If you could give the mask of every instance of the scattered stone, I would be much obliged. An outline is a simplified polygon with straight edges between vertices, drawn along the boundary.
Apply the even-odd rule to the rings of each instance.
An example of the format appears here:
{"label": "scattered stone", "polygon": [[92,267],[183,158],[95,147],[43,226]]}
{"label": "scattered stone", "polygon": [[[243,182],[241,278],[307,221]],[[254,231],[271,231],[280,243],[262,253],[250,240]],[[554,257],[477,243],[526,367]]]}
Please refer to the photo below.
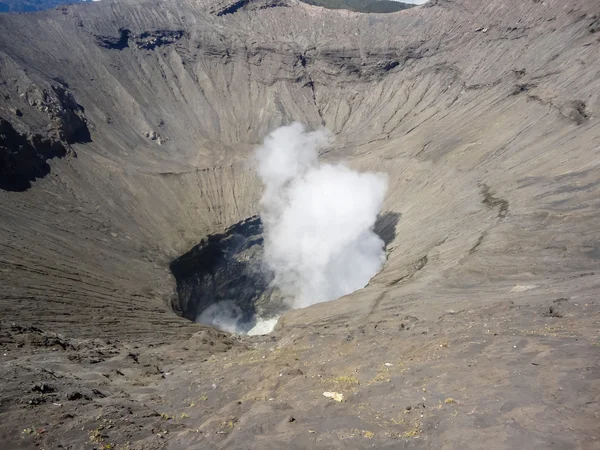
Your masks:
{"label": "scattered stone", "polygon": [[100,398],[105,398],[106,396],[106,395],[97,389],[93,388],[95,389],[92,389],[92,393],[96,396]]}
{"label": "scattered stone", "polygon": [[44,403],[45,403],[46,399],[42,396],[32,397],[28,402],[28,404],[33,405],[38,405]]}
{"label": "scattered stone", "polygon": [[532,89],[536,87],[536,85],[535,84],[527,83],[519,83],[514,86],[512,93],[511,91],[511,95],[518,95],[522,93],[527,92]]}
{"label": "scattered stone", "polygon": [[145,132],[145,137],[151,140],[156,142],[157,144],[161,145],[168,140],[168,138],[164,138],[160,136],[160,134],[155,131],[151,130]]}
{"label": "scattered stone", "polygon": [[323,396],[330,398],[338,402],[342,402],[344,401],[344,397],[343,394],[336,392],[331,391],[327,391],[323,393]]}
{"label": "scattered stone", "polygon": [[589,119],[589,115],[586,110],[586,103],[581,100],[576,100],[571,102],[571,104],[567,106],[567,116],[571,119],[578,125],[582,124]]}
{"label": "scattered stone", "polygon": [[53,388],[49,385],[45,383],[37,383],[32,386],[31,390],[34,392],[39,392],[43,394],[54,392],[54,388]]}
{"label": "scattered stone", "polygon": [[538,285],[515,285],[510,291],[510,293],[519,293],[528,291],[534,289],[538,287]]}
{"label": "scattered stone", "polygon": [[72,392],[67,395],[67,399],[70,401],[72,401],[80,399],[83,397],[81,393],[76,391]]}
{"label": "scattered stone", "polygon": [[550,317],[561,318],[564,316],[563,309],[563,304],[569,301],[565,298],[560,298],[558,299],[553,301],[553,304],[549,306],[548,312],[544,314],[545,316]]}
{"label": "scattered stone", "polygon": [[559,312],[555,306],[550,306],[548,315],[552,317],[561,318],[564,316]]}

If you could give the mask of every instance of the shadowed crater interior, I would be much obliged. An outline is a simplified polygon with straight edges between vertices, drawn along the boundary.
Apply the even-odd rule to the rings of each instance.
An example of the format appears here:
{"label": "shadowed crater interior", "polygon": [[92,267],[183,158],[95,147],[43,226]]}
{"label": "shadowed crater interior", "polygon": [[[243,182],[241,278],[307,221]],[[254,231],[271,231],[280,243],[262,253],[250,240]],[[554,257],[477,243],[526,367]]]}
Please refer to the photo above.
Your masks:
{"label": "shadowed crater interior", "polygon": [[250,330],[256,323],[256,317],[271,317],[282,313],[285,308],[277,289],[270,286],[272,276],[262,267],[263,247],[262,224],[259,216],[253,216],[231,226],[222,233],[209,236],[183,255],[172,262],[170,268],[176,280],[178,298],[173,304],[173,308],[177,313],[190,320],[208,324],[223,325],[220,321],[224,320],[230,325],[223,327],[243,332]]}
{"label": "shadowed crater interior", "polygon": [[[172,301],[172,307],[176,313],[189,320],[215,326],[226,331],[246,333],[255,326],[258,318],[270,318],[278,316],[289,308],[278,288],[271,285],[274,276],[263,265],[263,226],[259,216],[252,216],[229,227],[222,233],[210,235],[170,264],[170,269],[176,280],[177,290],[177,298]],[[395,228],[401,214],[397,213],[387,212],[379,215],[374,230],[384,243],[384,248],[395,238]]]}

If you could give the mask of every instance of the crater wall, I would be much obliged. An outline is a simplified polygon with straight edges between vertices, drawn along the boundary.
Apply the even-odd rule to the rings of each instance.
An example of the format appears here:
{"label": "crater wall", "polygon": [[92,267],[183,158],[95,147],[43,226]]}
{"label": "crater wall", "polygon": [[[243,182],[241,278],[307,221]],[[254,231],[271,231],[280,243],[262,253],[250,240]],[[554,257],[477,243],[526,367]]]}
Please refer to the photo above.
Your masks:
{"label": "crater wall", "polygon": [[[289,0],[275,4],[257,2],[230,14],[217,14],[230,4],[222,1],[106,1],[73,5],[41,13],[0,16],[0,116],[25,138],[64,128],[70,115],[57,116],[50,100],[37,92],[68,92],[90,134],[85,143],[55,135],[73,151],[48,161],[49,169],[21,192],[0,189],[0,303],[6,321],[25,321],[82,336],[177,335],[195,326],[174,315],[170,307],[176,287],[168,264],[204,238],[256,213],[261,189],[249,160],[253,149],[271,129],[296,120],[313,129],[324,125],[336,135],[335,144],[321,156],[326,160],[344,160],[354,168],[387,172],[391,187],[383,210],[399,218],[387,247],[389,261],[367,288],[337,302],[287,314],[281,326],[344,322],[403,304],[427,316],[446,310],[448,304],[487,302],[508,297],[533,301],[567,290],[583,297],[591,295],[597,276],[580,276],[598,270],[598,168],[600,91],[597,23],[600,6],[594,1],[559,2],[439,0],[399,13],[385,15],[330,11]],[[536,286],[525,294],[514,296],[513,286]]]}

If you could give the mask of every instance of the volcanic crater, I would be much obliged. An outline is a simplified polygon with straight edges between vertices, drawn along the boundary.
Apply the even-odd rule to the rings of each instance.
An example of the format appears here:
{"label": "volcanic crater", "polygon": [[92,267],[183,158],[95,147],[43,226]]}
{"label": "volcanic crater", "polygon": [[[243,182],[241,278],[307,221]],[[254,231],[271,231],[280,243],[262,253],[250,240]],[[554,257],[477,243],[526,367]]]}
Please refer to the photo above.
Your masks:
{"label": "volcanic crater", "polygon": [[[393,14],[365,14],[320,8],[293,0],[236,2],[228,0],[102,0],[33,13],[0,15],[0,378],[0,443],[3,448],[411,448],[597,448],[600,388],[599,337],[600,77],[599,3],[595,1],[437,0]],[[280,297],[259,262],[263,251],[259,212],[263,187],[252,162],[254,153],[271,131],[297,121],[310,130],[327,129],[335,139],[319,155],[323,163],[343,162],[352,170],[387,174],[388,188],[375,230],[385,243],[386,263],[364,288],[336,300],[285,312]],[[233,302],[249,331],[257,312],[283,316],[269,336],[240,336],[195,322],[208,307],[223,300]]]}

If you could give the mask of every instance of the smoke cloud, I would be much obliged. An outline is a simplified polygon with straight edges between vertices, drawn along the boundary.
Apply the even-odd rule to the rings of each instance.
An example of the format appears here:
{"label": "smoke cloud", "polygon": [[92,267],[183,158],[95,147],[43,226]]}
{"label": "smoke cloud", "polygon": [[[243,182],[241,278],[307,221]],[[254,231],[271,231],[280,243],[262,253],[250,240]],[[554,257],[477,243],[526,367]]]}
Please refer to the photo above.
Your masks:
{"label": "smoke cloud", "polygon": [[[317,153],[332,143],[332,137],[325,129],[309,132],[298,122],[279,128],[268,135],[256,154],[258,173],[264,185],[264,191],[261,201],[261,214],[264,242],[263,265],[274,287],[278,288],[280,298],[288,308],[302,308],[316,303],[329,301],[363,288],[380,269],[385,261],[384,242],[374,233],[373,228],[382,206],[387,187],[387,176],[377,173],[359,173],[342,164],[320,164]],[[229,332],[253,335],[268,334],[275,326],[279,317],[256,315],[249,320],[233,300],[225,300],[211,305],[199,314],[195,321]]]}
{"label": "smoke cloud", "polygon": [[291,308],[299,308],[335,299],[364,287],[380,269],[385,261],[384,242],[372,231],[387,189],[387,177],[382,174],[357,172],[342,164],[320,164],[317,152],[331,144],[332,138],[326,130],[307,132],[300,123],[279,128],[268,135],[256,154],[259,175],[265,188],[261,203],[261,217],[264,228],[264,261],[266,268],[274,274],[273,284],[289,299]]}
{"label": "smoke cloud", "polygon": [[228,300],[213,304],[212,304],[198,315],[195,322],[212,326],[223,331],[234,333],[239,333],[244,331],[244,324],[242,320],[243,314],[242,310],[232,301]]}

